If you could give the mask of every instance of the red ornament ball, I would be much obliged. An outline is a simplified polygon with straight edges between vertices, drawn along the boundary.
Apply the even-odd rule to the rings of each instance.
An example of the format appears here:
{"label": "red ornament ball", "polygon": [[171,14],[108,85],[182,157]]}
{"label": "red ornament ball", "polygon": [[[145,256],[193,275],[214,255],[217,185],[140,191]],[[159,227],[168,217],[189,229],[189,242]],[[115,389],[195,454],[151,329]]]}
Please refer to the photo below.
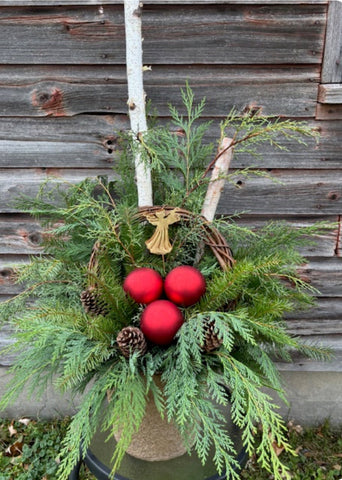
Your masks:
{"label": "red ornament ball", "polygon": [[182,313],[176,305],[167,300],[156,300],[148,305],[143,312],[141,317],[140,326],[141,331],[142,331],[147,339],[158,345],[167,345],[171,343],[175,335],[182,325],[184,321]]}
{"label": "red ornament ball", "polygon": [[133,270],[124,281],[123,287],[125,291],[135,302],[143,304],[148,304],[159,298],[163,291],[163,280],[160,274],[151,268],[144,267]]}
{"label": "red ornament ball", "polygon": [[205,279],[199,270],[191,266],[184,265],[177,267],[171,271],[169,273],[166,277],[164,283],[164,290],[168,299],[180,306],[187,307],[196,303],[201,297],[205,293],[206,287]]}

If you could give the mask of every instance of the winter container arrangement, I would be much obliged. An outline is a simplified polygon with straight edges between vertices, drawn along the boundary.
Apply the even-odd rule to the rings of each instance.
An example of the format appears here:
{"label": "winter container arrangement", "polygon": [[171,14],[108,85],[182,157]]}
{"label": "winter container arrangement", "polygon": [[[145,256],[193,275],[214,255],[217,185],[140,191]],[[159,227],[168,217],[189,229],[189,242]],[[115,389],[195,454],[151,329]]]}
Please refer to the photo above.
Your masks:
{"label": "winter container arrangement", "polygon": [[305,261],[297,249],[310,237],[330,227],[322,223],[303,229],[273,220],[257,230],[241,226],[235,217],[216,217],[215,213],[225,181],[236,184],[236,175],[267,175],[263,172],[245,169],[229,173],[229,166],[233,156],[243,152],[255,153],[265,142],[282,149],[281,138],[301,141],[314,133],[305,124],[260,116],[251,111],[240,115],[233,110],[222,123],[217,146],[203,141],[210,124],[201,119],[205,106],[204,99],[197,104],[189,84],[182,90],[183,108],[181,113],[170,105],[171,125],[147,128],[142,80],[141,52],[131,46],[141,21],[133,1],[125,1],[129,98],[131,131],[121,137],[121,154],[111,178],[86,179],[78,184],[47,183],[35,198],[19,199],[21,209],[38,218],[45,227],[44,254],[33,257],[29,264],[17,268],[16,281],[24,287],[22,293],[0,305],[0,318],[15,327],[15,342],[8,348],[17,354],[8,388],[1,401],[0,407],[6,407],[27,386],[29,394],[41,395],[51,381],[61,392],[81,394],[80,402],[61,447],[58,480],[66,480],[80,457],[85,455],[95,433],[99,428],[117,439],[112,455],[113,475],[126,453],[151,461],[159,461],[193,452],[203,464],[213,460],[217,472],[231,479],[238,478],[237,454],[221,408],[229,409],[230,421],[239,428],[243,445],[248,454],[255,454],[260,464],[278,480],[288,477],[287,470],[278,457],[274,445],[291,451],[283,421],[270,391],[286,401],[284,391],[274,359],[291,360],[291,352],[296,350],[315,358],[325,358],[330,353],[316,346],[307,345],[287,332],[283,314],[312,305],[312,287],[300,278],[295,269]]}

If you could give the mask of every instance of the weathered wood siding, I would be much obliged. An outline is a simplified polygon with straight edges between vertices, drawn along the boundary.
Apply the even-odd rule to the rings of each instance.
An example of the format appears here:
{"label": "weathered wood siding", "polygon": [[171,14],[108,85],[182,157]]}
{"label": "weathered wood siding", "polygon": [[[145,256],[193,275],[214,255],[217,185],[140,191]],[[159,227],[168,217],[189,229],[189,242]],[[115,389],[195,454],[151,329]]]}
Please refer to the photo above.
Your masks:
{"label": "weathered wood siding", "polygon": [[[341,2],[320,0],[271,1],[169,0],[146,0],[143,11],[144,63],[153,69],[145,73],[145,89],[161,117],[168,117],[168,101],[180,107],[180,88],[188,80],[198,98],[207,97],[206,116],[214,120],[207,140],[217,138],[219,122],[234,106],[242,112],[247,108],[260,108],[263,114],[306,120],[322,134],[318,142],[309,141],[307,146],[287,143],[288,151],[275,152],[266,146],[262,159],[240,155],[234,159],[234,168],[250,165],[263,169],[283,183],[273,183],[264,178],[238,179],[236,187],[227,185],[219,209],[220,213],[248,212],[241,222],[256,226],[271,218],[283,218],[297,225],[310,224],[317,220],[341,222],[342,208],[342,155],[341,52],[342,45]],[[37,223],[14,208],[12,201],[20,191],[34,196],[42,180],[52,175],[74,181],[89,175],[110,174],[118,154],[117,132],[128,127],[127,118],[123,10],[122,1],[72,0],[0,0],[0,298],[5,299],[18,292],[11,279],[11,262],[28,262],[28,256],[39,252],[43,233]],[[336,352],[336,360],[330,364],[319,364],[299,359],[291,366],[281,368],[342,370],[342,287],[341,236],[339,228],[317,239],[317,245],[303,250],[309,261],[300,273],[321,291],[316,309],[290,316],[288,323],[291,332],[332,345]],[[5,330],[0,337],[0,344],[8,342]],[[2,364],[10,364],[10,358],[2,358]]]}

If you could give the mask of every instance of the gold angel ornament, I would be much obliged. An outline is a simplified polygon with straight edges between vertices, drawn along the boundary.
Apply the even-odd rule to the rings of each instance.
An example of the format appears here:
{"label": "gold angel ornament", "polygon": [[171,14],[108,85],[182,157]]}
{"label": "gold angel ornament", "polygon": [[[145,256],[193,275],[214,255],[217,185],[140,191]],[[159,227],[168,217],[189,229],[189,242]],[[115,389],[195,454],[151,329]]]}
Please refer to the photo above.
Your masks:
{"label": "gold angel ornament", "polygon": [[180,215],[174,210],[167,212],[163,209],[154,213],[148,214],[147,213],[146,218],[150,224],[155,225],[156,227],[155,231],[151,238],[145,242],[147,247],[151,253],[163,255],[168,253],[172,250],[172,246],[169,240],[168,227],[172,224],[180,220]]}

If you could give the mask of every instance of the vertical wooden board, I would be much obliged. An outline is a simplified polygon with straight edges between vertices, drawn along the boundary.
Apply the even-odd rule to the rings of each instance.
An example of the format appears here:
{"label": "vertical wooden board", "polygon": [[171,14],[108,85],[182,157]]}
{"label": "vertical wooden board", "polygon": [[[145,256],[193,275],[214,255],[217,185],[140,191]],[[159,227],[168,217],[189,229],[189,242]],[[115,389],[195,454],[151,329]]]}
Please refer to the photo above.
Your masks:
{"label": "vertical wooden board", "polygon": [[342,0],[331,0],[329,4],[326,32],[326,37],[322,73],[322,83],[337,83],[342,82]]}
{"label": "vertical wooden board", "polygon": [[341,213],[338,217],[338,229],[336,241],[335,250],[335,255],[338,257],[342,257],[342,215]]}

